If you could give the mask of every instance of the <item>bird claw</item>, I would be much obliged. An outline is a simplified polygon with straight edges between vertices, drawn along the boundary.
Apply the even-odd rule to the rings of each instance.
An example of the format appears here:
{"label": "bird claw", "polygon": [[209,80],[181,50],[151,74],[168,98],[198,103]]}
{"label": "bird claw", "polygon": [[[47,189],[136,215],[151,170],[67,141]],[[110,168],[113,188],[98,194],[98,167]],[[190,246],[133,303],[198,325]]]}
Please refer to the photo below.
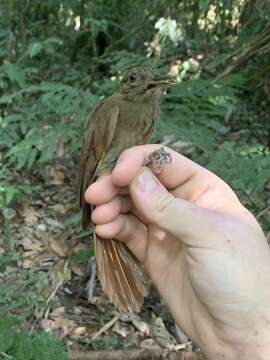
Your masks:
{"label": "bird claw", "polygon": [[172,157],[170,153],[166,151],[164,147],[162,147],[152,152],[148,157],[144,159],[143,166],[147,166],[150,167],[154,174],[160,174],[161,171],[163,167],[171,163],[172,161]]}

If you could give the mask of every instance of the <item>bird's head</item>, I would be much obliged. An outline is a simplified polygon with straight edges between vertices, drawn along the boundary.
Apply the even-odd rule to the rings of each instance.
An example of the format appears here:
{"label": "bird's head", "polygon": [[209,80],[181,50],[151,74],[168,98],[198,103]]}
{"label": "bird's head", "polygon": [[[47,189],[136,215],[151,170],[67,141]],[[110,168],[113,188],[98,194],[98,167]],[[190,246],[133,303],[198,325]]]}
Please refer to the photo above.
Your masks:
{"label": "bird's head", "polygon": [[167,75],[159,75],[153,72],[150,68],[142,66],[136,66],[131,68],[126,71],[120,84],[120,93],[129,100],[134,100],[138,99],[147,101],[150,98],[158,98],[161,94],[161,87],[175,84],[175,82],[171,76]]}

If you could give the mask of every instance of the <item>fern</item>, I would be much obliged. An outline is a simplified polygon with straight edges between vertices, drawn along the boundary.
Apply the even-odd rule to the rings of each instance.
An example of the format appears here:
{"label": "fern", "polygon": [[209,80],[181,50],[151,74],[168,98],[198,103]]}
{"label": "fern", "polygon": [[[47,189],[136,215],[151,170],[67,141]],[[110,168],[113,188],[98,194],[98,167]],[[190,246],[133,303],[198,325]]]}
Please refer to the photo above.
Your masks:
{"label": "fern", "polygon": [[[252,194],[257,192],[262,189],[265,184],[270,178],[270,154],[261,151],[261,146],[255,145],[243,145],[239,146],[232,142],[227,141],[222,144],[219,147],[215,152],[215,156],[208,157],[207,161],[207,167],[212,171],[216,173],[226,181],[230,183],[235,190],[238,190],[248,194]],[[255,147],[256,151],[253,151]]]}
{"label": "fern", "polygon": [[2,126],[5,130],[2,140],[2,145],[12,148],[6,153],[11,162],[15,162],[18,168],[31,168],[36,161],[43,163],[50,161],[53,157],[54,152],[59,141],[69,145],[71,154],[77,152],[80,146],[81,135],[85,120],[96,100],[95,96],[88,92],[80,90],[74,87],[59,83],[54,83],[44,82],[39,85],[32,85],[15,94],[13,100],[19,99],[30,100],[30,103],[15,114],[5,117]]}
{"label": "fern", "polygon": [[230,130],[228,126],[224,125],[224,117],[228,109],[236,105],[240,101],[238,96],[247,81],[247,77],[237,73],[237,75],[229,76],[216,83],[210,80],[197,79],[186,82],[182,82],[173,88],[168,96],[164,106],[165,110],[162,115],[162,120],[158,128],[154,140],[162,138],[162,134],[168,134],[173,132],[177,138],[191,142],[194,148],[193,157],[196,161],[207,167],[232,185],[234,189],[247,194],[252,194],[260,192],[270,177],[270,155],[260,144],[253,144],[249,145],[240,140],[236,143],[232,141],[225,141],[225,137]]}
{"label": "fern", "polygon": [[190,121],[195,121],[198,119],[206,121],[211,117],[218,118],[224,116],[227,109],[238,102],[238,94],[240,89],[242,89],[247,79],[243,75],[239,74],[220,80],[217,84],[211,80],[197,79],[182,82],[172,88],[168,98],[167,108],[170,109],[170,105],[173,103],[171,115],[175,116],[175,121],[181,122],[182,118],[186,124]]}
{"label": "fern", "polygon": [[37,360],[35,359],[46,360],[50,359],[57,360],[64,360],[68,358],[63,344],[57,339],[51,335],[47,334],[37,334],[30,336],[19,327],[19,319],[14,317],[8,317],[2,314],[0,325],[0,353],[4,353],[8,358],[19,360]]}

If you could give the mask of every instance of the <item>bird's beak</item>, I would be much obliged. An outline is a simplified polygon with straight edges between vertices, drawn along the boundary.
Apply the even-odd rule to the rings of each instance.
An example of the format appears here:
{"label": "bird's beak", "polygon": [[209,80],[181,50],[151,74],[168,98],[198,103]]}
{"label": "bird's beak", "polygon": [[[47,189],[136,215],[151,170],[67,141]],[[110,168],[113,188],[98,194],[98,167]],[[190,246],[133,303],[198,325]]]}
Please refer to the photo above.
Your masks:
{"label": "bird's beak", "polygon": [[157,75],[154,79],[148,82],[147,87],[149,88],[162,85],[174,85],[176,82],[174,78],[168,75],[164,75],[164,76]]}

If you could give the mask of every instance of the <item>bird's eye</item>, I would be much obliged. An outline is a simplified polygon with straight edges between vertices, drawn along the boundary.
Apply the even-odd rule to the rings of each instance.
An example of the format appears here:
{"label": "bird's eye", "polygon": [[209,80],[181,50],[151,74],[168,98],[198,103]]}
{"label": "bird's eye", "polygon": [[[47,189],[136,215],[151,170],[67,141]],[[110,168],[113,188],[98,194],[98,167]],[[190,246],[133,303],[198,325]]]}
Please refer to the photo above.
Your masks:
{"label": "bird's eye", "polygon": [[137,75],[134,73],[130,73],[128,77],[128,81],[131,83],[134,83],[136,81]]}

